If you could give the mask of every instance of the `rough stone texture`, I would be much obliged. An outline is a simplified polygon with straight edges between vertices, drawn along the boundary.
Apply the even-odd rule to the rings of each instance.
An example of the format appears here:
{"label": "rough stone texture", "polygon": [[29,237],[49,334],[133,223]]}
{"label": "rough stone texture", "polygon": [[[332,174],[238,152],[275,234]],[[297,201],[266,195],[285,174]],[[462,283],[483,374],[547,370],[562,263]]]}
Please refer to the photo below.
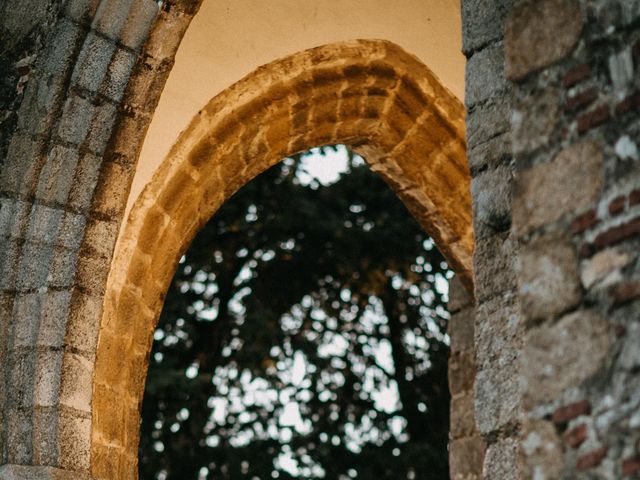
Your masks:
{"label": "rough stone texture", "polygon": [[586,310],[580,310],[562,317],[557,323],[549,326],[545,325],[531,329],[527,335],[523,361],[523,385],[525,392],[525,401],[528,406],[534,406],[559,397],[569,388],[578,387],[601,370],[608,358],[611,341],[610,327],[606,321],[596,313]]}
{"label": "rough stone texture", "polygon": [[506,25],[505,37],[506,53],[506,74],[509,79],[514,80],[521,79],[530,73],[541,69],[566,56],[576,45],[580,37],[583,23],[583,17],[578,0],[528,0],[519,4],[510,11]]}
{"label": "rough stone texture", "polygon": [[585,141],[561,151],[550,163],[537,165],[519,174],[516,180],[513,220],[515,231],[520,235],[542,226],[556,221],[568,214],[576,215],[587,210],[600,195],[603,184],[603,159],[600,145],[591,141]]}
{"label": "rough stone texture", "polygon": [[552,423],[545,421],[526,422],[523,430],[521,451],[525,463],[528,467],[525,478],[530,479],[548,478],[552,479],[561,477],[563,469],[562,446],[560,438],[555,427]]}
{"label": "rough stone texture", "polygon": [[572,308],[580,302],[582,294],[578,274],[578,258],[573,244],[567,239],[552,234],[537,238],[520,251],[518,268],[519,276],[519,292],[522,309],[527,320],[531,322],[554,317]]}
{"label": "rough stone texture", "polygon": [[[637,162],[640,139],[640,4],[635,0],[462,0],[464,50],[467,57],[466,85],[468,168],[463,164],[462,110],[411,57],[394,64],[392,47],[373,48],[357,59],[370,81],[366,86],[387,95],[368,101],[366,93],[340,103],[330,102],[288,124],[288,114],[303,104],[260,82],[243,84],[258,99],[235,116],[217,117],[215,112],[236,107],[233,89],[203,112],[204,135],[217,141],[195,142],[154,191],[147,216],[137,213],[138,231],[131,233],[107,284],[117,227],[120,223],[140,144],[181,39],[200,2],[196,0],[169,0],[161,10],[153,0],[27,0],[0,4],[0,36],[4,41],[0,66],[0,243],[0,359],[5,367],[0,383],[0,478],[133,478],[136,471],[137,411],[152,326],[181,247],[223,200],[259,171],[288,153],[335,140],[354,145],[396,190],[423,225],[430,227],[467,287],[473,286],[475,303],[452,285],[451,476],[461,479],[632,478],[640,472],[640,321],[640,169]],[[351,78],[342,59],[331,65],[340,84],[311,84],[317,93],[342,91]],[[253,105],[261,106],[267,98],[275,115],[261,127],[246,121]],[[304,75],[331,59],[313,53],[304,59]],[[269,77],[285,81],[296,66],[289,64]],[[254,164],[248,160],[266,151],[271,158]],[[225,155],[217,156],[215,144],[227,145]],[[108,362],[95,364],[97,348]],[[473,179],[472,203],[469,199],[469,171]],[[138,318],[133,327],[121,318]],[[198,202],[208,206],[194,214]]]}

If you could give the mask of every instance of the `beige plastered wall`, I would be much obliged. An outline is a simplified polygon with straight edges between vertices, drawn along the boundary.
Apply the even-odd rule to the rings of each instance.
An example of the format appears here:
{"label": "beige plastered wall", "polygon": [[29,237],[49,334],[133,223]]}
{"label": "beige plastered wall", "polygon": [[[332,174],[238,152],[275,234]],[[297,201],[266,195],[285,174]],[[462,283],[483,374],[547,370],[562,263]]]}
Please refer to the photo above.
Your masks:
{"label": "beige plastered wall", "polygon": [[191,119],[214,96],[262,65],[302,50],[335,42],[357,38],[390,40],[416,56],[434,72],[444,86],[461,100],[464,92],[464,57],[461,53],[460,1],[455,0],[205,0],[190,26],[177,53],[175,65],[168,79],[145,140],[129,196],[125,218],[134,202]]}

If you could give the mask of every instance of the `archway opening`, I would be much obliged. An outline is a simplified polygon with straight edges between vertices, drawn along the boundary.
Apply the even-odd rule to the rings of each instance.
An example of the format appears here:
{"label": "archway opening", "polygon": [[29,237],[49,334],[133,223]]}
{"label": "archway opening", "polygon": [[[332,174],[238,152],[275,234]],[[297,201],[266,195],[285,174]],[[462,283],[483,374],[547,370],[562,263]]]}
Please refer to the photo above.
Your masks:
{"label": "archway opening", "polygon": [[367,159],[368,165],[392,188],[418,222],[429,233],[460,280],[471,290],[473,241],[468,170],[464,139],[464,108],[423,63],[392,43],[378,40],[359,40],[328,45],[300,52],[262,67],[212,99],[184,131],[134,205],[115,250],[105,292],[93,379],[91,449],[92,473],[98,477],[133,477],[137,474],[140,406],[153,333],[175,268],[196,233],[239,188],[280,160],[316,145],[344,144]]}
{"label": "archway opening", "polygon": [[143,407],[140,458],[141,478],[175,479],[240,478],[330,478],[343,479],[448,478],[447,457],[449,394],[447,386],[448,338],[446,334],[448,278],[453,275],[433,243],[393,192],[366,167],[363,159],[340,146],[323,148],[282,161],[247,184],[226,203],[199,232],[181,260],[170,286],[154,337]]}

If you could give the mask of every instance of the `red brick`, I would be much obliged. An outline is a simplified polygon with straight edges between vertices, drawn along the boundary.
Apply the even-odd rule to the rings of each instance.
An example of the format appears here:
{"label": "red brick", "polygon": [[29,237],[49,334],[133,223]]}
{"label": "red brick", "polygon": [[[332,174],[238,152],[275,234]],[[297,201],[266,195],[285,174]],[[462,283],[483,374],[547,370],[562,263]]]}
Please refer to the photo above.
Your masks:
{"label": "red brick", "polygon": [[629,195],[629,206],[634,206],[638,204],[640,204],[640,189],[632,191]]}
{"label": "red brick", "polygon": [[592,103],[598,96],[598,90],[594,87],[579,93],[567,99],[563,107],[565,112],[569,112],[581,109],[586,107]]}
{"label": "red brick", "polygon": [[622,462],[621,470],[622,476],[629,476],[634,474],[640,471],[640,456],[630,458],[626,459]]}
{"label": "red brick", "polygon": [[615,110],[616,115],[622,115],[626,113],[636,109],[640,107],[640,92],[634,92],[628,96],[616,105]]}
{"label": "red brick", "polygon": [[640,298],[640,281],[628,281],[626,282],[619,283],[609,288],[609,293],[612,298],[615,306],[627,303]]}
{"label": "red brick", "polygon": [[579,470],[587,470],[594,467],[598,466],[602,461],[605,457],[607,453],[607,447],[602,447],[602,448],[595,450],[584,455],[578,459],[576,468]]}
{"label": "red brick", "polygon": [[608,105],[602,105],[593,110],[580,116],[577,121],[578,133],[582,134],[593,128],[597,127],[605,123],[611,119],[610,109]]}
{"label": "red brick", "polygon": [[600,249],[606,247],[616,244],[636,234],[640,233],[640,217],[632,220],[626,223],[610,229],[599,234],[594,241],[593,244],[596,249]]}
{"label": "red brick", "polygon": [[583,424],[568,431],[563,434],[563,438],[565,442],[572,448],[577,448],[586,440],[587,436],[587,427]]}
{"label": "red brick", "polygon": [[618,196],[609,203],[608,209],[609,213],[614,216],[619,214],[623,212],[625,207],[626,201],[626,196]]}
{"label": "red brick", "polygon": [[572,221],[571,226],[571,230],[573,234],[577,234],[582,232],[592,227],[601,221],[598,219],[596,210],[591,210],[577,217]]}
{"label": "red brick", "polygon": [[556,409],[552,416],[552,421],[556,424],[564,424],[577,417],[583,415],[587,415],[591,413],[591,403],[587,400],[582,400]]}
{"label": "red brick", "polygon": [[571,87],[588,78],[591,74],[591,67],[587,64],[583,64],[568,70],[563,78],[563,87],[567,88]]}

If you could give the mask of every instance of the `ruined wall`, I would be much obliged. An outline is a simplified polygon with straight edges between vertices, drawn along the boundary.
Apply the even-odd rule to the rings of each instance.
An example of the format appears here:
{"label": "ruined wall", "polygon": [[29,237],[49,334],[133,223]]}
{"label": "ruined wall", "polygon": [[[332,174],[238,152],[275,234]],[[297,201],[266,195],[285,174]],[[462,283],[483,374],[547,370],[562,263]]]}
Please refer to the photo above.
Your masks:
{"label": "ruined wall", "polygon": [[640,167],[638,154],[640,91],[640,2],[633,0],[570,0],[480,1],[463,1],[464,50],[467,55],[467,135],[474,201],[476,313],[475,332],[476,364],[475,403],[477,427],[488,445],[482,474],[483,478],[635,478],[640,470],[640,350],[638,321],[640,310]]}
{"label": "ruined wall", "polygon": [[518,3],[509,13],[505,29],[506,72],[513,89],[512,140],[516,171],[513,199],[513,233],[521,246],[518,274],[519,293],[525,330],[521,380],[526,421],[521,435],[524,476],[621,479],[640,473],[640,301],[640,168],[637,145],[640,138],[640,3],[636,0],[537,0]]}

